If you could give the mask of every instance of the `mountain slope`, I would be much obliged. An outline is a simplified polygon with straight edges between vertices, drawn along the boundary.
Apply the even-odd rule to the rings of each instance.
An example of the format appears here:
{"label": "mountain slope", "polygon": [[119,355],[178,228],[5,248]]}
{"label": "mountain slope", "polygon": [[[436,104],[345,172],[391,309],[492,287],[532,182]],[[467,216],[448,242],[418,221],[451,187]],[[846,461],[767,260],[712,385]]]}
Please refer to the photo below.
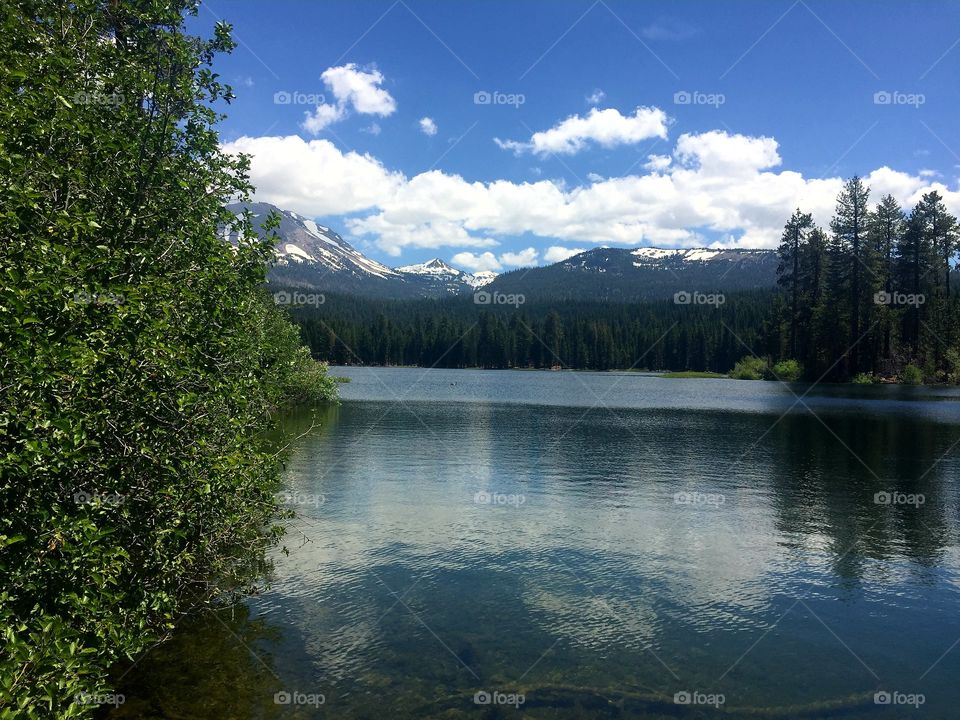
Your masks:
{"label": "mountain slope", "polygon": [[[778,258],[773,250],[714,249],[594,248],[550,266],[522,269],[500,275],[488,272],[472,274],[459,270],[436,258],[428,262],[392,268],[364,256],[332,230],[298,214],[264,203],[248,204],[258,232],[271,210],[280,213],[275,265],[269,270],[268,279],[274,285],[387,299],[436,298],[470,294],[479,288],[510,294],[524,294],[529,301],[576,300],[631,301],[667,298],[678,292],[712,292],[775,287]],[[236,204],[227,207],[236,214],[245,206]],[[225,236],[235,243],[236,236]]]}
{"label": "mountain slope", "polygon": [[678,292],[707,292],[770,288],[776,285],[777,254],[772,250],[663,249],[655,248],[624,249],[618,248],[599,248],[589,250],[552,265],[514,271],[500,275],[489,285],[488,290],[506,293],[523,293],[529,300],[588,300],[631,301],[667,298]]}
{"label": "mountain slope", "polygon": [[[280,214],[280,226],[273,231],[280,237],[275,249],[276,262],[267,275],[272,284],[372,296],[397,297],[417,297],[416,288],[408,287],[400,273],[363,255],[333,231],[301,215],[280,209],[268,203],[230,204],[227,209],[238,214],[246,207],[252,213],[255,230],[262,234],[262,224],[273,210]],[[236,237],[232,235],[228,239],[235,242]]]}
{"label": "mountain slope", "polygon": [[[470,274],[456,269],[437,259],[422,264],[393,269],[363,255],[332,230],[294,212],[282,210],[268,203],[228,205],[230,212],[239,213],[246,207],[253,215],[254,228],[263,235],[262,224],[272,210],[280,214],[280,225],[274,231],[279,237],[275,250],[276,262],[268,274],[268,280],[274,285],[385,298],[440,297],[453,294],[464,294],[491,281],[495,275],[491,273]],[[227,233],[225,238],[236,243],[236,235]]]}

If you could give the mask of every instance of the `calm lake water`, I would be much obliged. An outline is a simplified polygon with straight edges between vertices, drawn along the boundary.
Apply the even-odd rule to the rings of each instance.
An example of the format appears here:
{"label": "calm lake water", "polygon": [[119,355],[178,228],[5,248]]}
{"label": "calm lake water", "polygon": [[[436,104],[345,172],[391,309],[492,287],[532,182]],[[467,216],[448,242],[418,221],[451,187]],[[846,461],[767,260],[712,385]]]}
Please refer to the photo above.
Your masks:
{"label": "calm lake water", "polygon": [[952,718],[960,705],[960,393],[953,389],[792,385],[764,382],[670,379],[641,374],[333,368],[349,378],[341,406],[290,418],[288,429],[297,434],[286,472],[288,499],[299,513],[286,538],[289,556],[277,551],[271,588],[238,609],[189,621],[172,642],[149,653],[124,679],[127,702],[112,716],[171,718],[768,718]]}

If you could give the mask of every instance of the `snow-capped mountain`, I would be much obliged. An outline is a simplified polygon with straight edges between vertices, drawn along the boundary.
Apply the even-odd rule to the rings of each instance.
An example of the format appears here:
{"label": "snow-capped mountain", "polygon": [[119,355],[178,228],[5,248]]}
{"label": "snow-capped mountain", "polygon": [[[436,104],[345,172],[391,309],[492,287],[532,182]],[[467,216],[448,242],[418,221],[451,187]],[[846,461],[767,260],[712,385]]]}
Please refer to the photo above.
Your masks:
{"label": "snow-capped mountain", "polygon": [[724,291],[773,288],[776,283],[777,254],[774,250],[724,249],[599,248],[583,252],[552,265],[502,274],[491,283],[490,289],[507,293],[525,293],[528,302],[535,299],[548,301],[566,299],[631,301],[667,298],[680,291]]}
{"label": "snow-capped mountain", "polygon": [[395,270],[411,280],[442,294],[462,294],[466,291],[484,286],[495,279],[496,273],[485,271],[472,274],[457,269],[447,264],[438,258],[423,263],[399,267]]}
{"label": "snow-capped mountain", "polygon": [[[238,214],[246,207],[252,213],[254,229],[261,235],[265,234],[261,226],[271,212],[276,211],[280,217],[280,224],[274,231],[279,238],[275,248],[276,261],[267,276],[272,282],[293,287],[323,288],[334,292],[360,292],[364,294],[384,293],[403,295],[402,289],[392,290],[393,285],[402,283],[402,276],[394,270],[365,256],[350,245],[339,234],[327,227],[319,225],[309,218],[290,211],[284,211],[268,203],[230,204],[227,209]],[[229,240],[236,241],[234,235]]]}
{"label": "snow-capped mountain", "polygon": [[[363,255],[347,243],[335,232],[301,215],[291,213],[283,217],[279,231],[284,240],[275,249],[278,259],[277,265],[293,263],[319,263],[336,272],[346,271],[357,275],[371,275],[382,278],[397,277],[396,271]],[[284,224],[291,226],[285,228]]]}
{"label": "snow-capped mountain", "polygon": [[[262,224],[272,210],[280,214],[280,225],[275,231],[279,238],[275,248],[276,262],[267,275],[271,283],[282,286],[382,298],[444,297],[469,294],[486,285],[492,291],[524,294],[528,302],[568,299],[628,301],[667,298],[679,291],[723,291],[770,288],[776,284],[777,255],[773,250],[726,249],[594,248],[549,266],[527,268],[499,275],[486,271],[471,274],[453,267],[438,258],[422,263],[392,268],[365,256],[331,229],[301,215],[264,203],[249,204],[256,230],[262,234]],[[245,206],[236,203],[227,208],[239,214]],[[226,233],[225,238],[236,243],[236,237]]]}
{"label": "snow-capped mountain", "polygon": [[[466,294],[492,281],[497,275],[487,272],[472,274],[456,269],[437,259],[424,263],[393,269],[366,256],[354,248],[333,230],[295,212],[282,210],[273,205],[262,203],[228,205],[228,209],[237,215],[247,207],[253,216],[254,229],[263,236],[262,224],[273,210],[280,215],[280,224],[274,231],[279,238],[275,247],[276,262],[267,275],[273,284],[291,287],[306,287],[322,291],[357,294],[369,296],[393,298],[438,297],[449,295]],[[237,242],[235,234],[225,233],[226,240]]]}
{"label": "snow-capped mountain", "polygon": [[396,268],[398,272],[421,275],[428,275],[440,277],[455,277],[466,273],[448,265],[438,258],[435,258],[424,263],[403,266]]}

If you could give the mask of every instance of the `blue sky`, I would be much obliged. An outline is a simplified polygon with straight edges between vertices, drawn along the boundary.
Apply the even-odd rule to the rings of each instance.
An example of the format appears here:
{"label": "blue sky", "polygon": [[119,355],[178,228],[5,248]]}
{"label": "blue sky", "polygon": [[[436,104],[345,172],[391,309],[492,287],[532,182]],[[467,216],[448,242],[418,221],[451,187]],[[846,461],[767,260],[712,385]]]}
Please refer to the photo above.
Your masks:
{"label": "blue sky", "polygon": [[840,181],[856,172],[871,179],[875,199],[890,191],[907,205],[930,186],[941,190],[953,212],[960,211],[960,83],[960,2],[639,2],[461,1],[271,2],[210,0],[191,26],[205,35],[218,17],[233,23],[239,47],[215,65],[238,95],[221,130],[227,149],[251,152],[259,198],[317,217],[372,257],[395,266],[438,256],[466,268],[501,270],[559,259],[566,252],[601,245],[636,246],[773,245],[790,210],[800,204],[826,225]]}

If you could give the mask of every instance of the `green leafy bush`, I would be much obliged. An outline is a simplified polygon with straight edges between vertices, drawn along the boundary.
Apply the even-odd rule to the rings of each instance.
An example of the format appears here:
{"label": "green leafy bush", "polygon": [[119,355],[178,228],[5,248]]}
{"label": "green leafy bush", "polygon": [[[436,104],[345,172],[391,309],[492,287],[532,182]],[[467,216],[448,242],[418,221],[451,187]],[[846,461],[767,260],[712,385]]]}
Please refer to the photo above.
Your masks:
{"label": "green leafy bush", "polygon": [[794,381],[799,380],[803,373],[803,367],[797,360],[790,359],[780,361],[774,364],[772,370],[773,377],[782,381]]}
{"label": "green leafy bush", "polygon": [[923,384],[924,378],[922,370],[915,365],[909,364],[904,369],[901,375],[901,383],[909,385],[918,385]]}
{"label": "green leafy bush", "polygon": [[860,373],[852,378],[852,383],[856,384],[867,385],[876,383],[876,378],[869,373]]}
{"label": "green leafy bush", "polygon": [[[242,587],[263,569],[263,547],[278,538],[276,493],[280,461],[268,438],[276,415],[287,401],[332,398],[334,384],[299,346],[298,335],[261,288],[271,243],[254,237],[249,217],[237,218],[223,208],[228,200],[248,196],[247,159],[222,155],[214,125],[221,118],[212,106],[232,97],[208,67],[215,53],[233,48],[227,27],[219,24],[211,41],[185,36],[183,14],[195,8],[189,0],[156,1],[36,0],[3,4],[0,14],[0,430],[0,718],[76,717],[91,714],[96,706],[77,702],[82,695],[108,693],[107,670],[114,661],[140,653],[190,608]],[[221,237],[224,223],[244,231],[245,240],[232,249]]]}
{"label": "green leafy bush", "polygon": [[767,363],[763,360],[759,358],[751,356],[746,356],[736,363],[729,376],[734,379],[753,380],[760,380],[764,378],[767,372]]}
{"label": "green leafy bush", "polygon": [[950,384],[960,384],[960,350],[953,348],[949,348],[944,351],[945,377],[946,382]]}

